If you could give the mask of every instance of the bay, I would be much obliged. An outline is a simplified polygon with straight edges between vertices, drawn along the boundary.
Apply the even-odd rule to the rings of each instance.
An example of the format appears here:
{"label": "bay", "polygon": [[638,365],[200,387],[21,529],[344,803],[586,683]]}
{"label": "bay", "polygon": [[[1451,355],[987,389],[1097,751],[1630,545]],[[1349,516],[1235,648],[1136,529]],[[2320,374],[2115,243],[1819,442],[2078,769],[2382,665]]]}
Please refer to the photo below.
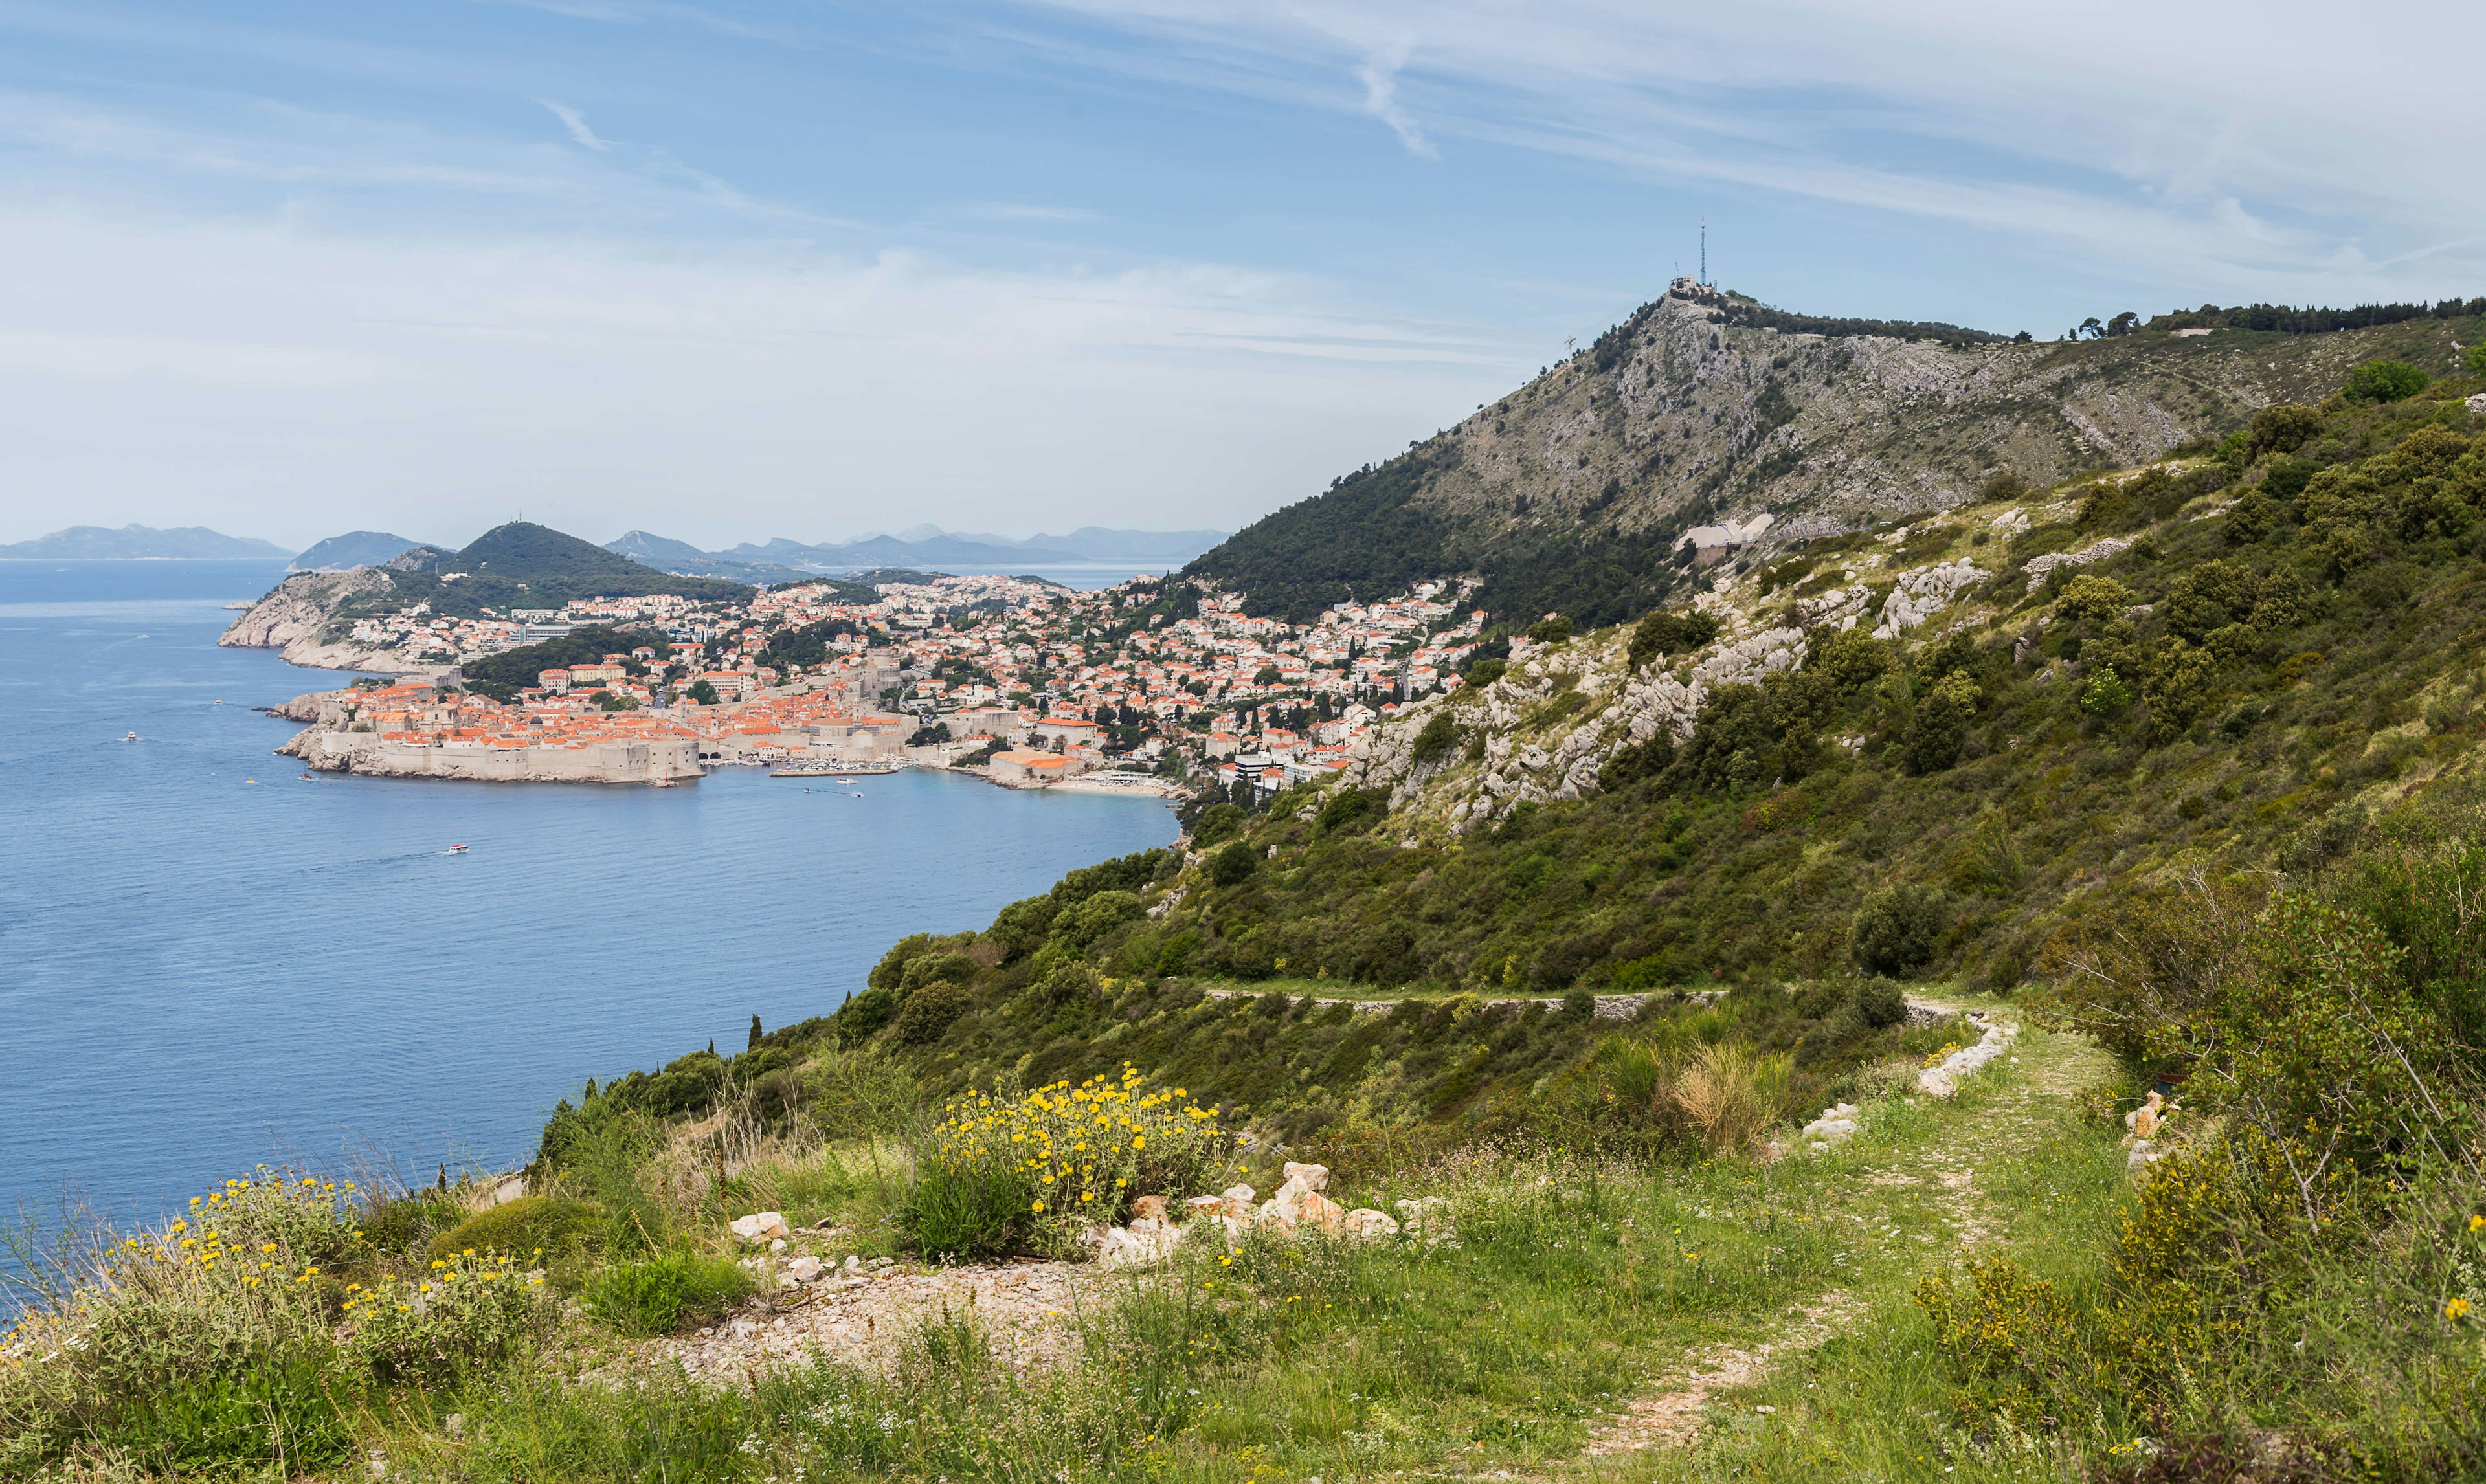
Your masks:
{"label": "bay", "polygon": [[1170,841],[1176,825],[1157,800],[1008,791],[969,777],[912,770],[842,786],[729,768],[679,789],[314,777],[269,751],[295,728],[251,710],[344,678],[284,665],[271,651],[216,648],[229,601],[254,599],[282,574],[263,563],[0,563],[0,1215],[69,1193],[119,1218],[150,1218],[258,1162],[290,1158],[330,1169],[379,1157],[406,1175],[523,1161],[548,1109],[588,1078],[649,1067],[709,1042],[739,1050],[754,1013],[771,1028],[833,1010],[898,936],[980,927],[1006,902],[1042,891],[1069,867]]}

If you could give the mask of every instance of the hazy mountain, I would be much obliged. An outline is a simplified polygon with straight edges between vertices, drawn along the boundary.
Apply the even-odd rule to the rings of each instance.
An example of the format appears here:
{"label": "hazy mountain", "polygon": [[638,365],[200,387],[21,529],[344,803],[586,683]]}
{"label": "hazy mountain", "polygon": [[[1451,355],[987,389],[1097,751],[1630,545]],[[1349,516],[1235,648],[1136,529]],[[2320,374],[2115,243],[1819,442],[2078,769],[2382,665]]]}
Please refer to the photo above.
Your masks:
{"label": "hazy mountain", "polygon": [[[672,570],[723,571],[728,566],[753,573],[769,568],[858,569],[880,566],[973,566],[995,572],[1012,571],[1030,565],[1095,563],[1179,564],[1218,544],[1227,535],[1217,531],[1145,532],[1085,527],[1064,537],[1042,535],[1021,539],[985,533],[949,533],[929,524],[914,526],[895,535],[877,534],[837,543],[803,543],[781,537],[712,553],[644,532],[633,532],[607,544],[607,548]],[[751,577],[747,581],[787,581],[791,576]]]}
{"label": "hazy mountain", "polygon": [[32,540],[0,545],[0,559],[47,560],[287,560],[287,550],[262,539],[229,536],[202,527],[160,529],[132,524],[117,529],[90,526],[73,526]]}
{"label": "hazy mountain", "polygon": [[355,531],[321,540],[293,558],[290,567],[295,571],[341,570],[379,565],[422,543],[385,532]]}

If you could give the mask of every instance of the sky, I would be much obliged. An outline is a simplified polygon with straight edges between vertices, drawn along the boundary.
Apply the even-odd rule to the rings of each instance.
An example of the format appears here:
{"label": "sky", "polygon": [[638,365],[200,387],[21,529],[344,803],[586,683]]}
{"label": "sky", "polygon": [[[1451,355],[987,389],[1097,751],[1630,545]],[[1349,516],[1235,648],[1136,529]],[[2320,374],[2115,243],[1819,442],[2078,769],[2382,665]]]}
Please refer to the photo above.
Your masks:
{"label": "sky", "polygon": [[1948,0],[1620,4],[1608,0],[0,0],[0,541],[78,524],[204,525],[296,546],[353,528],[455,544],[518,513],[599,540],[638,528],[714,548],[779,536],[817,542],[926,523],[1016,536],[1083,526],[1233,529],[1432,433],[1530,377],[1696,268],[1704,219],[1712,279],[1782,308],[2057,334],[2091,315],[2261,300],[2332,304],[2486,293],[2486,7],[2428,0],[2384,9],[2167,0],[2013,8]]}

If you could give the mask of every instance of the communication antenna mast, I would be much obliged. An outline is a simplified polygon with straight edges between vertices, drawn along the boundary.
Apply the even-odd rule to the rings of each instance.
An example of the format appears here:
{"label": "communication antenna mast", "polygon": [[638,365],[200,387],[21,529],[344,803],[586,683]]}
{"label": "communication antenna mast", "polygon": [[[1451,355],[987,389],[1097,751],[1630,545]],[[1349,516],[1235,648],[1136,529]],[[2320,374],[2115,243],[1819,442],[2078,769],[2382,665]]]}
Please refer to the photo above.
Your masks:
{"label": "communication antenna mast", "polygon": [[1705,235],[1705,215],[1700,221],[1699,277],[1698,281],[1702,287],[1709,287],[1706,272]]}

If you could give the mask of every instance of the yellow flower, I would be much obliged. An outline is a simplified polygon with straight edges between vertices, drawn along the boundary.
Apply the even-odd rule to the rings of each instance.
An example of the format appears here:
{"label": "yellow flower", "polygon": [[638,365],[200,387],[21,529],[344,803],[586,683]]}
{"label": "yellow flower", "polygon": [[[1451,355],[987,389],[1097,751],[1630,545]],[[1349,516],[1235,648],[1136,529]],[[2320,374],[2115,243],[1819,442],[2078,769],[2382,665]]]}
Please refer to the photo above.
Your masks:
{"label": "yellow flower", "polygon": [[1032,1202],[1031,1208],[1032,1212],[1041,1214],[1045,1209],[1045,1204],[1041,1199]]}
{"label": "yellow flower", "polygon": [[1130,1146],[1134,1149],[1141,1149],[1145,1148],[1146,1140],[1144,1136],[1135,1136]]}
{"label": "yellow flower", "polygon": [[2470,1311],[2472,1305],[2467,1298],[2454,1298],[2446,1304],[2445,1310],[2445,1317],[2450,1320],[2457,1321],[2464,1318]]}
{"label": "yellow flower", "polygon": [[2478,1215],[2472,1214],[2469,1223],[2469,1230],[2473,1233],[2486,1229],[2486,1215]]}

